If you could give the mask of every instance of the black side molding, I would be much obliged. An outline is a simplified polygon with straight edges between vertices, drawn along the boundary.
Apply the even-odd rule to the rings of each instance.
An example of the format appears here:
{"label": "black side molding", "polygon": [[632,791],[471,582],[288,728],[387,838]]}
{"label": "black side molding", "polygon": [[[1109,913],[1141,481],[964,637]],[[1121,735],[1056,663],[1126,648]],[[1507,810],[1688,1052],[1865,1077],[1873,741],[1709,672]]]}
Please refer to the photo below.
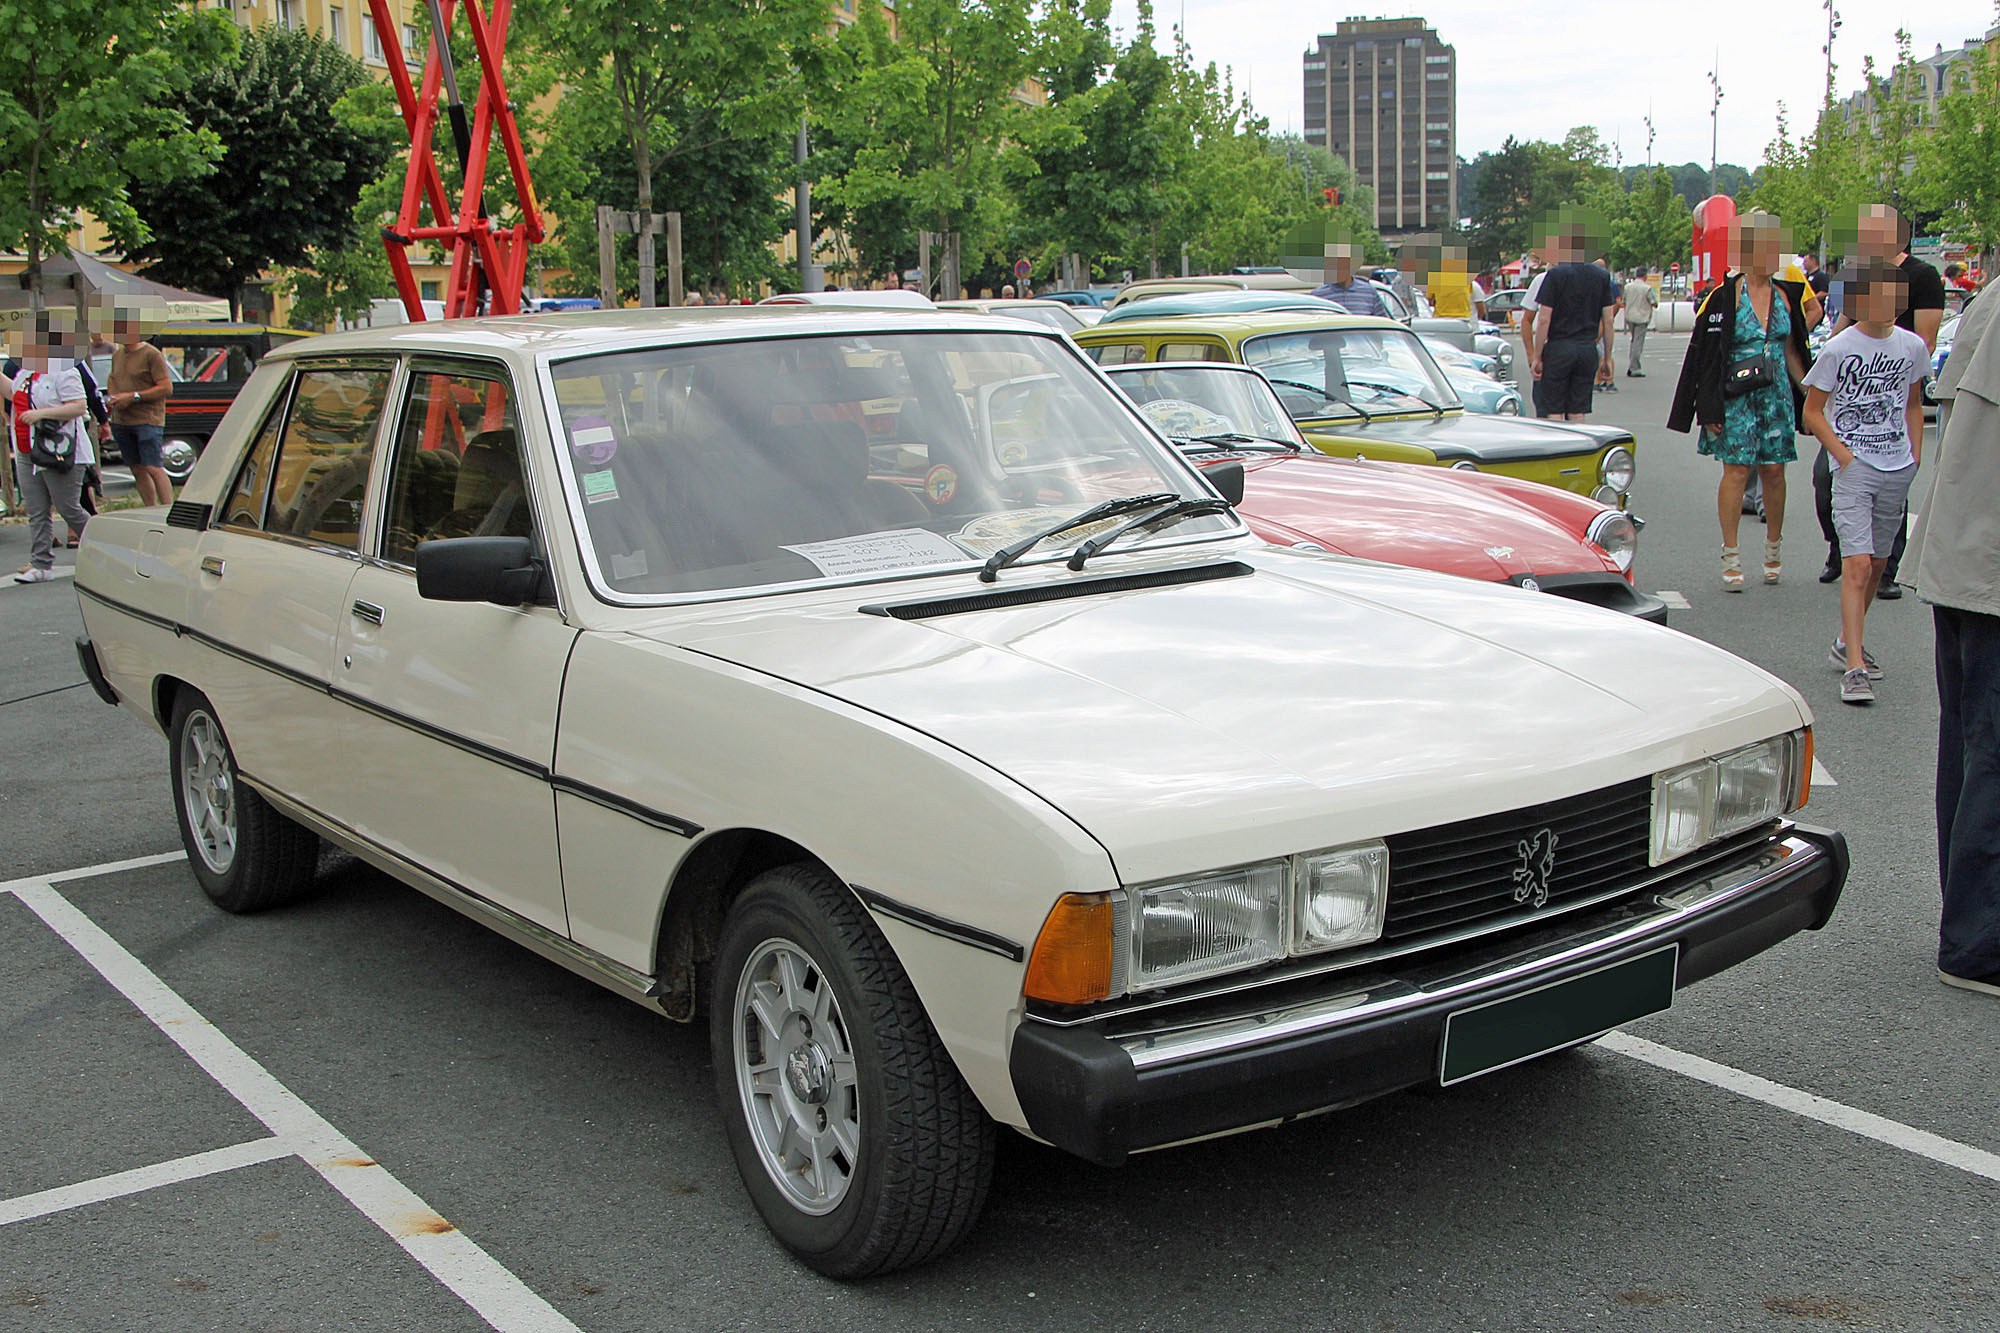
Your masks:
{"label": "black side molding", "polygon": [[1075,579],[944,598],[869,604],[859,608],[863,613],[903,620],[917,620],[1110,593],[1196,583],[1247,576],[1255,571],[1245,563],[1232,561],[1207,565],[1160,570],[1101,578]]}

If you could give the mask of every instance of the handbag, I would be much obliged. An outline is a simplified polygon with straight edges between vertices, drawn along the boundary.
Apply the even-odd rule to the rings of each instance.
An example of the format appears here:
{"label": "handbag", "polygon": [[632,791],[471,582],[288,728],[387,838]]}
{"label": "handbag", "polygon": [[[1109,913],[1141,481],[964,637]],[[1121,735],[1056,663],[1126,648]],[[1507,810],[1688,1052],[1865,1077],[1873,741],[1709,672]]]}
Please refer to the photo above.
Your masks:
{"label": "handbag", "polygon": [[1722,387],[1725,397],[1736,397],[1774,384],[1776,380],[1771,358],[1762,352],[1729,363],[1725,369]]}
{"label": "handbag", "polygon": [[[60,421],[43,418],[32,423],[29,439],[29,459],[33,467],[59,473],[67,473],[73,465],[76,443],[70,421]],[[28,379],[31,402],[33,385],[38,375]]]}

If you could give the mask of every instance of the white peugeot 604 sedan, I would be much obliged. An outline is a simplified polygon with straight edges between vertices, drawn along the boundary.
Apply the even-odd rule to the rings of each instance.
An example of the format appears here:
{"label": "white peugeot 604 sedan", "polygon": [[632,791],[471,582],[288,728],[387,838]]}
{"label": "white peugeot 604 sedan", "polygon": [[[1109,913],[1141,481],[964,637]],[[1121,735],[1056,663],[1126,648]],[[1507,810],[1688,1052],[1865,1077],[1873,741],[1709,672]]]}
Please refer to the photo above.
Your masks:
{"label": "white peugeot 604 sedan", "polygon": [[1829,918],[1847,873],[1841,837],[1787,820],[1807,798],[1811,717],[1799,695],[1765,672],[1682,634],[1553,596],[1260,543],[1228,507],[1241,475],[1200,477],[1067,342],[1052,332],[951,312],[767,309],[543,317],[415,325],[296,343],[261,363],[172,508],[108,514],[90,524],[79,562],[83,664],[98,692],[165,733],[191,871],[225,910],[273,907],[309,890],[321,838],[672,1019],[708,1022],[719,1098],[744,1184],[777,1238],[823,1273],[860,1276],[935,1257],[975,1221],[1003,1124],[1095,1161],[1461,1079],[1582,1042],[1672,1002],[1675,991]]}

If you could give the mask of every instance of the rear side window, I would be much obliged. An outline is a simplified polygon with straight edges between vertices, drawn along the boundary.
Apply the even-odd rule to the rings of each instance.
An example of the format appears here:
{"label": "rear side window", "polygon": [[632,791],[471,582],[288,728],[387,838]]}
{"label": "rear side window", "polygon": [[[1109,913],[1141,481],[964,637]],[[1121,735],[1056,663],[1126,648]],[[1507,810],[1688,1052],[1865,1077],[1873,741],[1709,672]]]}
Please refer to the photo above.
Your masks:
{"label": "rear side window", "polygon": [[1148,359],[1144,342],[1095,344],[1085,348],[1086,354],[1094,361],[1101,365],[1108,366],[1144,362]]}
{"label": "rear side window", "polygon": [[1169,343],[1162,345],[1158,361],[1197,361],[1228,362],[1229,356],[1226,347],[1220,343],[1202,342],[1187,343]]}
{"label": "rear side window", "polygon": [[363,503],[370,464],[391,378],[389,367],[307,367],[299,373],[278,451],[264,529],[270,533],[304,538],[358,551]]}
{"label": "rear side window", "polygon": [[285,392],[279,395],[252,448],[222,509],[222,523],[227,526],[257,530],[262,528],[265,502],[273,463],[282,429],[290,387],[288,383]]}

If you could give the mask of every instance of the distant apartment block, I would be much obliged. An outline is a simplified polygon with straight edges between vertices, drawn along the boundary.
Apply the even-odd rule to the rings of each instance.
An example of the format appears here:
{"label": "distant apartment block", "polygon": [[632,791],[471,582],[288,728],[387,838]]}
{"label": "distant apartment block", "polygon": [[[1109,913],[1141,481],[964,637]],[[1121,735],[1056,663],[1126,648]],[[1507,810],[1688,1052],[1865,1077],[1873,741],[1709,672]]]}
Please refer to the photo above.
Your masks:
{"label": "distant apartment block", "polygon": [[1319,36],[1317,45],[1303,54],[1305,138],[1350,163],[1360,183],[1374,188],[1376,227],[1387,230],[1434,230],[1450,226],[1459,216],[1456,163],[1456,54],[1422,18],[1350,19],[1339,21],[1336,32]]}

